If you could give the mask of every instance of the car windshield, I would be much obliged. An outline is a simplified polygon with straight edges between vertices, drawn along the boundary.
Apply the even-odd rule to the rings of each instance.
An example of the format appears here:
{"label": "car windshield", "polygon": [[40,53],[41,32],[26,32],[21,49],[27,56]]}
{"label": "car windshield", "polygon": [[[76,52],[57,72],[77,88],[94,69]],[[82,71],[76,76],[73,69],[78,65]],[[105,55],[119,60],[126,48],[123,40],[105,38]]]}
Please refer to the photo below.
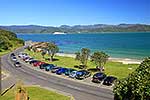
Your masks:
{"label": "car windshield", "polygon": [[16,64],[21,64],[18,62],[16,62]]}
{"label": "car windshield", "polygon": [[95,74],[95,76],[102,76],[104,74],[102,73],[99,73]]}
{"label": "car windshield", "polygon": [[76,73],[78,74],[76,75],[82,75],[84,73],[80,71]]}

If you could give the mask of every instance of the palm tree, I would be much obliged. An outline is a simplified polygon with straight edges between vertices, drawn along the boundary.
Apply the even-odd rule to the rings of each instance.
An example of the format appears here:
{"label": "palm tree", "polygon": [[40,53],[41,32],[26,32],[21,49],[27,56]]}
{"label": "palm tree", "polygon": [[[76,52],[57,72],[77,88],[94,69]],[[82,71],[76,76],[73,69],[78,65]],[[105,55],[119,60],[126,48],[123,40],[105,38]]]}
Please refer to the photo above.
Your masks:
{"label": "palm tree", "polygon": [[104,69],[104,65],[105,65],[109,57],[105,52],[101,52],[97,51],[98,52],[94,52],[91,57],[91,61],[93,61],[96,65],[98,68],[103,69]]}
{"label": "palm tree", "polygon": [[50,56],[50,61],[54,61],[53,60],[54,55],[59,51],[59,48],[58,47],[55,43],[51,42],[49,43],[48,44],[47,49],[48,53]]}
{"label": "palm tree", "polygon": [[86,67],[88,59],[90,54],[90,50],[87,48],[82,48],[81,53],[79,52],[74,53],[76,54],[76,56],[75,60],[79,60],[84,67]]}

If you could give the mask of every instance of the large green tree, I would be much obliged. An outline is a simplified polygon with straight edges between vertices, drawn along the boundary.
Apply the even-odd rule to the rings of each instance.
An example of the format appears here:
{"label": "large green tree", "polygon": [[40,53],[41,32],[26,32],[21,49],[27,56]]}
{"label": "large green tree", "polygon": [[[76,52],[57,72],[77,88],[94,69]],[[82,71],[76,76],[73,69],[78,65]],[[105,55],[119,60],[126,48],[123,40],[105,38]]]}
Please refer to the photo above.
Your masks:
{"label": "large green tree", "polygon": [[90,49],[86,48],[82,48],[81,51],[82,52],[77,52],[75,53],[76,55],[75,59],[80,61],[82,65],[86,67],[88,59],[90,55]]}
{"label": "large green tree", "polygon": [[50,56],[50,61],[53,61],[53,58],[56,53],[59,52],[59,48],[58,47],[55,43],[51,42],[49,42],[47,48],[46,48],[48,52],[48,53]]}
{"label": "large green tree", "polygon": [[104,67],[104,66],[106,63],[109,57],[105,52],[101,52],[97,51],[98,52],[94,52],[91,56],[91,61],[95,63],[97,67],[101,68]]}
{"label": "large green tree", "polygon": [[115,95],[115,100],[150,100],[150,57],[149,57],[145,59],[134,72],[130,74],[127,78],[120,80],[119,79],[116,83],[113,91]]}

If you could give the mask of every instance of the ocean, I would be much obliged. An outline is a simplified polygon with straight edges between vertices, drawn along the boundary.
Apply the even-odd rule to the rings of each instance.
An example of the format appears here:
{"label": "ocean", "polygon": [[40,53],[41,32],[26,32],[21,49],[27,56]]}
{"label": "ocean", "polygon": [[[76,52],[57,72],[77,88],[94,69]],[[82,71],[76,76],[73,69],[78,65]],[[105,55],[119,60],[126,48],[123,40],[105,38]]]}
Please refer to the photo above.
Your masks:
{"label": "ocean", "polygon": [[38,42],[50,42],[50,41],[54,42],[59,46],[60,50],[60,52],[67,53],[71,53],[71,54],[81,50],[81,48],[89,48],[91,51],[92,54],[95,51],[103,51],[107,53],[112,57],[117,58],[126,58],[135,59],[139,59],[139,60],[144,58],[150,56],[150,33],[146,32],[147,33],[90,33],[70,34],[62,35],[64,34],[59,34],[55,35],[47,33],[17,33],[17,37],[22,39],[26,41],[30,40]]}

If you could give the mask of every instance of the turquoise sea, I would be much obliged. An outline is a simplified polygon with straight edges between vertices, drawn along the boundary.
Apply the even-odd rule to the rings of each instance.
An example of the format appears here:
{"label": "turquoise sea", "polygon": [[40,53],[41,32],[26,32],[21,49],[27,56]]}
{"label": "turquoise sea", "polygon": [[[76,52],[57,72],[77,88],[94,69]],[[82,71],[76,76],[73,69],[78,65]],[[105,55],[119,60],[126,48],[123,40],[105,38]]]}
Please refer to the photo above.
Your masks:
{"label": "turquoise sea", "polygon": [[80,34],[71,34],[61,35],[59,34],[55,35],[47,33],[25,33],[19,33],[16,35],[20,38],[21,38],[26,41],[28,40],[37,41],[45,41],[47,42],[52,41],[56,43],[59,47],[60,48],[60,52],[69,53],[74,53],[84,47],[85,48],[90,48],[92,52],[97,51],[103,51],[107,53],[112,57],[119,58],[125,58],[138,59],[142,59],[148,56],[150,56],[150,33],[92,33],[84,34],[86,33]]}

